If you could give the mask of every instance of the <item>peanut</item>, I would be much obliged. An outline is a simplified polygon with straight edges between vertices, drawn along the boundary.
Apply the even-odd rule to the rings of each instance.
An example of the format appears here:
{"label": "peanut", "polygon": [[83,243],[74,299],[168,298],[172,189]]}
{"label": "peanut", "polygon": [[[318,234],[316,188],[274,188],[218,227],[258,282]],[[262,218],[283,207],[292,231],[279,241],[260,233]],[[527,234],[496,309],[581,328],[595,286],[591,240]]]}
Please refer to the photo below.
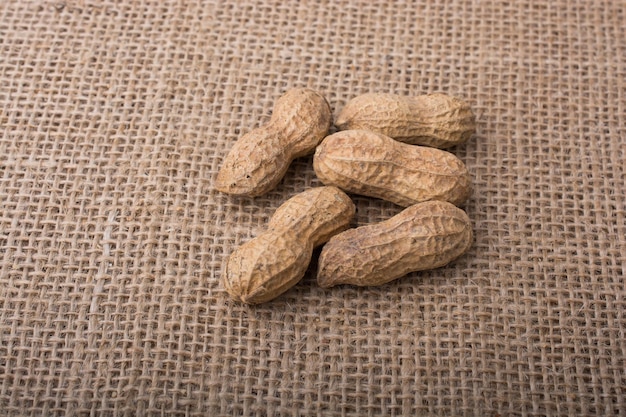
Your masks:
{"label": "peanut", "polygon": [[270,220],[266,231],[255,238],[243,244],[232,253],[226,262],[223,274],[223,281],[226,291],[234,298],[246,303],[255,304],[271,300],[295,285],[304,275],[311,260],[313,249],[327,241],[335,234],[347,229],[351,220],[355,213],[355,206],[347,195],[335,187],[316,187],[300,193],[289,199],[276,210]]}
{"label": "peanut", "polygon": [[397,140],[411,144],[429,146],[439,148],[446,148],[463,143],[469,139],[476,129],[475,117],[469,105],[460,99],[443,94],[428,94],[415,97],[406,97],[390,94],[381,94],[372,93],[358,96],[348,102],[338,116],[335,124],[341,130],[351,130],[358,129],[369,130],[383,134]]}
{"label": "peanut", "polygon": [[341,284],[348,284],[360,286],[375,286],[384,284],[412,272],[437,268],[447,264],[464,253],[470,248],[472,240],[472,231],[469,218],[464,211],[447,202],[433,201],[414,205],[385,221],[348,230],[333,237],[324,246],[320,255],[317,279],[319,286],[326,288]]}
{"label": "peanut", "polygon": [[317,148],[313,162],[315,173],[325,185],[334,185],[347,192],[384,199],[404,207],[429,200],[441,200],[460,205],[468,198],[471,192],[471,179],[467,169],[461,160],[447,151],[428,147],[404,144],[381,134],[360,130],[346,130],[327,136]]}
{"label": "peanut", "polygon": [[247,196],[258,196],[266,193],[275,187],[283,177],[293,159],[311,153],[328,132],[332,121],[332,114],[329,104],[321,94],[310,89],[299,88],[290,90],[277,100],[269,123],[253,130],[243,136],[235,143],[224,161],[215,181],[215,188],[225,193]]}

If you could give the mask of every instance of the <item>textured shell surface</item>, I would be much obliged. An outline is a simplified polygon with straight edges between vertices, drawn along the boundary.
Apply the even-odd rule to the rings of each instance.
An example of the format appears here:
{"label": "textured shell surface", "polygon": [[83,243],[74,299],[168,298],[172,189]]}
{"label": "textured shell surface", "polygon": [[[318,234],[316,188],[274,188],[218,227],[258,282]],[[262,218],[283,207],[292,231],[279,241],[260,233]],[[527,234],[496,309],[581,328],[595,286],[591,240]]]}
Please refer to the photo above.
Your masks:
{"label": "textured shell surface", "polygon": [[327,287],[343,284],[362,286],[374,286],[384,284],[413,272],[441,267],[462,255],[471,247],[473,236],[470,219],[464,211],[447,202],[433,201],[414,205],[385,221],[348,230],[336,235],[324,246],[320,255],[317,279],[320,286]]}
{"label": "textured shell surface", "polygon": [[452,153],[435,148],[405,144],[378,133],[360,130],[350,130],[338,132],[326,137],[318,147],[313,160],[316,175],[324,184],[337,186],[346,192],[384,199],[404,207],[430,200],[448,201],[456,205],[462,205],[472,193],[471,177],[464,163]]}
{"label": "textured shell surface", "polygon": [[214,187],[219,191],[230,194],[248,196],[260,196],[275,188],[285,174],[293,159],[313,152],[315,148],[326,135],[332,122],[332,115],[330,107],[324,96],[313,90],[300,88],[290,90],[277,100],[270,121],[265,125],[257,128],[243,135],[233,146],[224,160],[216,177]]}
{"label": "textured shell surface", "polygon": [[299,282],[304,275],[310,262],[314,248],[324,243],[334,235],[348,228],[355,213],[355,207],[351,199],[343,192],[335,187],[326,186],[312,188],[295,195],[283,203],[274,213],[268,222],[267,229],[256,237],[236,248],[225,261],[222,276],[224,288],[233,298],[251,305],[268,301],[283,293]]}
{"label": "textured shell surface", "polygon": [[469,104],[459,98],[440,93],[433,93],[410,97],[384,93],[367,93],[351,99],[340,112],[335,123],[339,130],[368,130],[383,134],[397,140],[411,144],[430,146],[443,149],[464,143],[476,132],[476,118]]}

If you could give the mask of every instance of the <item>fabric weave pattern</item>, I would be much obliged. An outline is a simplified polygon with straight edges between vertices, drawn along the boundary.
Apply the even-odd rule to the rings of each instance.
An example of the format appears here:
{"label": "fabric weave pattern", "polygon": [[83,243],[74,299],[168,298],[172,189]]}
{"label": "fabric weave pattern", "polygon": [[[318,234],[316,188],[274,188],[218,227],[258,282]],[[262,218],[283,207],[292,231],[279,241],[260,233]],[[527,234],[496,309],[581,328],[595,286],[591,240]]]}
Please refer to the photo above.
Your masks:
{"label": "fabric weave pattern", "polygon": [[[531,1],[508,2],[424,0],[384,2],[174,1],[75,1],[0,2],[0,415],[164,415],[187,416],[222,415],[375,416],[426,415],[553,416],[626,414],[626,5],[624,1]],[[417,273],[378,288],[337,287],[324,291],[315,285],[314,264],[299,285],[270,303],[249,307],[230,300],[219,283],[222,262],[235,247],[259,233],[275,209],[290,196],[318,184],[310,156],[295,160],[278,188],[259,198],[235,198],[213,190],[212,182],[228,150],[241,135],[268,120],[275,100],[291,87],[312,87],[327,96],[335,115],[350,98],[365,92],[389,92],[404,95],[443,92],[469,101],[478,118],[478,132],[468,143],[451,150],[465,162],[474,179],[474,193],[464,208],[474,223],[475,242],[470,252],[444,268]],[[384,220],[401,210],[390,203],[355,195],[356,226]]]}

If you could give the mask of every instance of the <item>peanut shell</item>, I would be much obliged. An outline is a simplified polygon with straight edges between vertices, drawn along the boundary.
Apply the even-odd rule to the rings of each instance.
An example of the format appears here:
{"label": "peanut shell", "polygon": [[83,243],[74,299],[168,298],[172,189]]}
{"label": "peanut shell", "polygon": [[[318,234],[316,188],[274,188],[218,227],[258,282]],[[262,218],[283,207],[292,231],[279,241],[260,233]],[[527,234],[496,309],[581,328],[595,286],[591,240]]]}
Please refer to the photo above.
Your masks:
{"label": "peanut shell", "polygon": [[446,265],[463,254],[471,247],[473,235],[470,220],[464,211],[447,202],[433,201],[414,205],[404,210],[395,216],[382,222],[347,230],[331,238],[324,246],[320,255],[317,279],[319,285],[325,288],[343,284],[362,286],[376,286],[384,284],[413,272],[437,268]]}
{"label": "peanut shell", "polygon": [[442,149],[461,144],[467,141],[476,130],[476,119],[469,105],[461,99],[439,93],[427,94],[414,97],[405,97],[397,95],[380,93],[369,93],[355,97],[347,103],[338,116],[335,125],[341,130],[368,130],[383,134],[392,138],[409,144],[430,146]]}
{"label": "peanut shell", "polygon": [[255,129],[244,135],[235,143],[223,162],[214,184],[215,189],[225,193],[244,196],[260,196],[275,188],[283,177],[293,159],[312,153],[315,148],[326,135],[332,122],[332,114],[329,104],[321,94],[311,89],[299,88],[290,90],[277,100],[270,121],[265,125]]}
{"label": "peanut shell", "polygon": [[316,175],[324,184],[336,186],[349,193],[359,194],[383,199],[404,207],[430,200],[442,200],[457,205],[463,204],[471,193],[471,178],[465,164],[453,154],[443,150],[427,147],[404,144],[381,134],[360,130],[350,130],[338,132],[326,137],[316,150],[313,162]]}
{"label": "peanut shell", "polygon": [[268,301],[280,295],[296,284],[304,275],[310,262],[314,248],[326,242],[332,236],[348,228],[356,209],[350,198],[336,187],[316,187],[296,195],[289,199],[279,207],[269,221],[266,231],[237,248],[226,261],[222,278],[224,287],[233,298],[249,304],[256,304]]}

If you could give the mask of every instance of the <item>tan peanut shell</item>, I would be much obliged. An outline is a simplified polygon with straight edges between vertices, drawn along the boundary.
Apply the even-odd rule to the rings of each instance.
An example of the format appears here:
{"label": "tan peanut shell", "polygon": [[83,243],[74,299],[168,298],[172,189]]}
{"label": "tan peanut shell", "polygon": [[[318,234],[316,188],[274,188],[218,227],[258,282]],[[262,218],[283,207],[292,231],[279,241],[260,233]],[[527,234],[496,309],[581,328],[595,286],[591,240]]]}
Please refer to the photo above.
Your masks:
{"label": "tan peanut shell", "polygon": [[464,211],[447,202],[432,201],[414,205],[385,221],[348,230],[333,237],[324,246],[320,255],[317,279],[319,285],[326,288],[342,284],[349,284],[359,286],[374,286],[381,285],[416,271],[438,268],[447,264],[467,251],[472,243],[472,230],[469,218]]}
{"label": "tan peanut shell", "polygon": [[232,297],[245,303],[256,304],[271,300],[289,289],[303,277],[310,262],[314,248],[326,242],[335,234],[347,229],[355,213],[355,206],[347,195],[335,187],[316,187],[295,195],[280,206],[271,218],[266,231],[255,238],[238,247],[230,256],[226,262],[223,277],[224,288]]}
{"label": "tan peanut shell", "polygon": [[441,200],[460,205],[468,198],[471,192],[471,178],[465,165],[458,157],[446,151],[429,147],[409,145],[394,140],[381,134],[360,130],[346,130],[327,136],[316,150],[313,163],[316,174],[325,185],[334,185],[347,192],[383,199],[404,207],[430,200]]}
{"label": "tan peanut shell", "polygon": [[369,130],[383,134],[397,140],[410,144],[430,146],[443,149],[466,142],[476,130],[476,122],[475,117],[469,105],[460,99],[439,93],[427,94],[414,97],[405,97],[391,94],[375,93],[370,93],[358,96],[348,102],[338,116],[335,125],[341,130],[353,130],[358,129]]}
{"label": "tan peanut shell", "polygon": [[244,135],[234,144],[219,170],[214,186],[218,190],[225,193],[246,196],[258,196],[266,193],[275,187],[283,177],[293,159],[312,153],[314,149],[327,134],[332,122],[332,114],[329,104],[321,94],[311,89],[299,88],[290,90],[277,100],[268,124],[255,129]]}

